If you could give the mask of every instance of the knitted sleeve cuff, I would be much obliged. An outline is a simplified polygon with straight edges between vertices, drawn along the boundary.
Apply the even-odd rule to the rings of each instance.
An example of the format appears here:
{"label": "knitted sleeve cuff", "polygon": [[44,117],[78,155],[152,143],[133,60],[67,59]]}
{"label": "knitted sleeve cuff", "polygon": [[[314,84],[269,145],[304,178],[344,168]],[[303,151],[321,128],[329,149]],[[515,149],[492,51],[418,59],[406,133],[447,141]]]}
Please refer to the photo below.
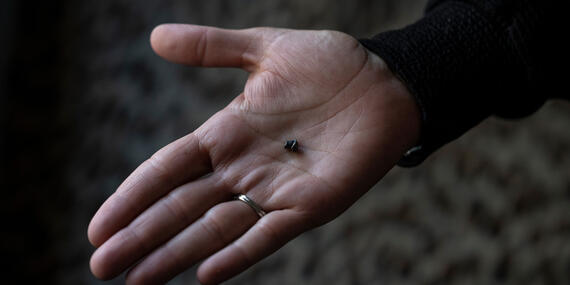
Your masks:
{"label": "knitted sleeve cuff", "polygon": [[422,128],[419,144],[407,152],[398,164],[406,167],[418,165],[437,149],[458,137],[503,106],[509,103],[509,96],[501,96],[501,94],[517,92],[511,87],[525,75],[519,72],[524,69],[517,65],[517,60],[511,57],[513,53],[506,36],[507,25],[491,14],[496,10],[487,11],[461,1],[446,1],[445,3],[431,8],[421,20],[403,29],[381,33],[370,39],[360,39],[361,44],[368,49],[380,56],[408,88],[418,102],[422,115]]}

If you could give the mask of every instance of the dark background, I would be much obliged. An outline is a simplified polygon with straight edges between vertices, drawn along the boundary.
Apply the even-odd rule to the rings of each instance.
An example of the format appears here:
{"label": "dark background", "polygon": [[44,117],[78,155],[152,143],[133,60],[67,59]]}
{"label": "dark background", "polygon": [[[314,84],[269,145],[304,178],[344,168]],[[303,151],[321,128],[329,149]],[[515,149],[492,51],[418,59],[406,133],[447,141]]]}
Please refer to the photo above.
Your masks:
{"label": "dark background", "polygon": [[[246,77],[243,71],[224,69],[202,69],[178,66],[164,61],[154,55],[148,43],[149,33],[155,25],[167,22],[179,22],[235,28],[258,26],[340,30],[356,37],[366,37],[385,30],[403,26],[420,17],[425,0],[343,1],[321,0],[226,0],[192,1],[161,0],[145,1],[17,1],[4,1],[0,10],[0,79],[2,131],[0,143],[2,204],[1,213],[1,284],[101,284],[89,273],[88,260],[93,250],[85,237],[88,222],[101,203],[137,165],[165,144],[192,131],[240,92]],[[517,121],[506,121],[492,118],[435,154],[422,165],[411,170],[396,168],[339,219],[303,235],[229,283],[240,284],[570,284],[570,105],[566,102],[549,102],[533,116]],[[171,284],[196,284],[192,268]],[[106,284],[122,284],[124,279],[118,278]]]}

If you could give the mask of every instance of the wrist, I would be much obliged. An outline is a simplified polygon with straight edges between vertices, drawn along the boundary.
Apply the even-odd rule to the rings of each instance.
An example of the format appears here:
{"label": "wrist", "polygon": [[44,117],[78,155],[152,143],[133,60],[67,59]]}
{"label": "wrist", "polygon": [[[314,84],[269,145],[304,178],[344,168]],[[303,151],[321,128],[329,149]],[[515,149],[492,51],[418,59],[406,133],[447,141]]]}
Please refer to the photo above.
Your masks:
{"label": "wrist", "polygon": [[416,99],[403,82],[392,72],[384,61],[377,55],[367,50],[369,59],[377,73],[379,78],[371,89],[375,96],[381,96],[383,103],[381,120],[386,124],[394,141],[398,143],[398,147],[396,150],[401,158],[408,150],[418,145],[421,132],[422,121],[420,108]]}

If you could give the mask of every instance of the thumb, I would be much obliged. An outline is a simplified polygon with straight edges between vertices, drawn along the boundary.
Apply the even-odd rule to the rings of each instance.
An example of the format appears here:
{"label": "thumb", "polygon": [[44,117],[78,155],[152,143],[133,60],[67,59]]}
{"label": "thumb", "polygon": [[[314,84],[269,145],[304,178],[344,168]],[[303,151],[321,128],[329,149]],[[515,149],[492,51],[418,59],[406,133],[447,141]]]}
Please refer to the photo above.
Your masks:
{"label": "thumb", "polygon": [[159,55],[167,60],[178,63],[196,66],[213,67],[237,67],[245,69],[249,71],[257,67],[257,63],[261,58],[261,49],[263,36],[263,31],[255,29],[239,30],[229,30],[211,27],[181,24],[165,24],[156,27],[151,34],[150,40],[153,50]]}

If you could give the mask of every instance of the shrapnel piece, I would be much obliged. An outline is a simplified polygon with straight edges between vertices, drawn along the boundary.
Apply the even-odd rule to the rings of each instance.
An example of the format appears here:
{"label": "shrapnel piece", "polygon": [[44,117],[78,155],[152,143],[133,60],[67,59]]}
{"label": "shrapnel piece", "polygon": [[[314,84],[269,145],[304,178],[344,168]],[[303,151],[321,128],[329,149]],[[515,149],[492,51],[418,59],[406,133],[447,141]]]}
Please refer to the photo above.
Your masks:
{"label": "shrapnel piece", "polygon": [[292,139],[294,140],[287,140],[284,147],[286,149],[293,152],[297,152],[298,150],[298,143],[296,139]]}

